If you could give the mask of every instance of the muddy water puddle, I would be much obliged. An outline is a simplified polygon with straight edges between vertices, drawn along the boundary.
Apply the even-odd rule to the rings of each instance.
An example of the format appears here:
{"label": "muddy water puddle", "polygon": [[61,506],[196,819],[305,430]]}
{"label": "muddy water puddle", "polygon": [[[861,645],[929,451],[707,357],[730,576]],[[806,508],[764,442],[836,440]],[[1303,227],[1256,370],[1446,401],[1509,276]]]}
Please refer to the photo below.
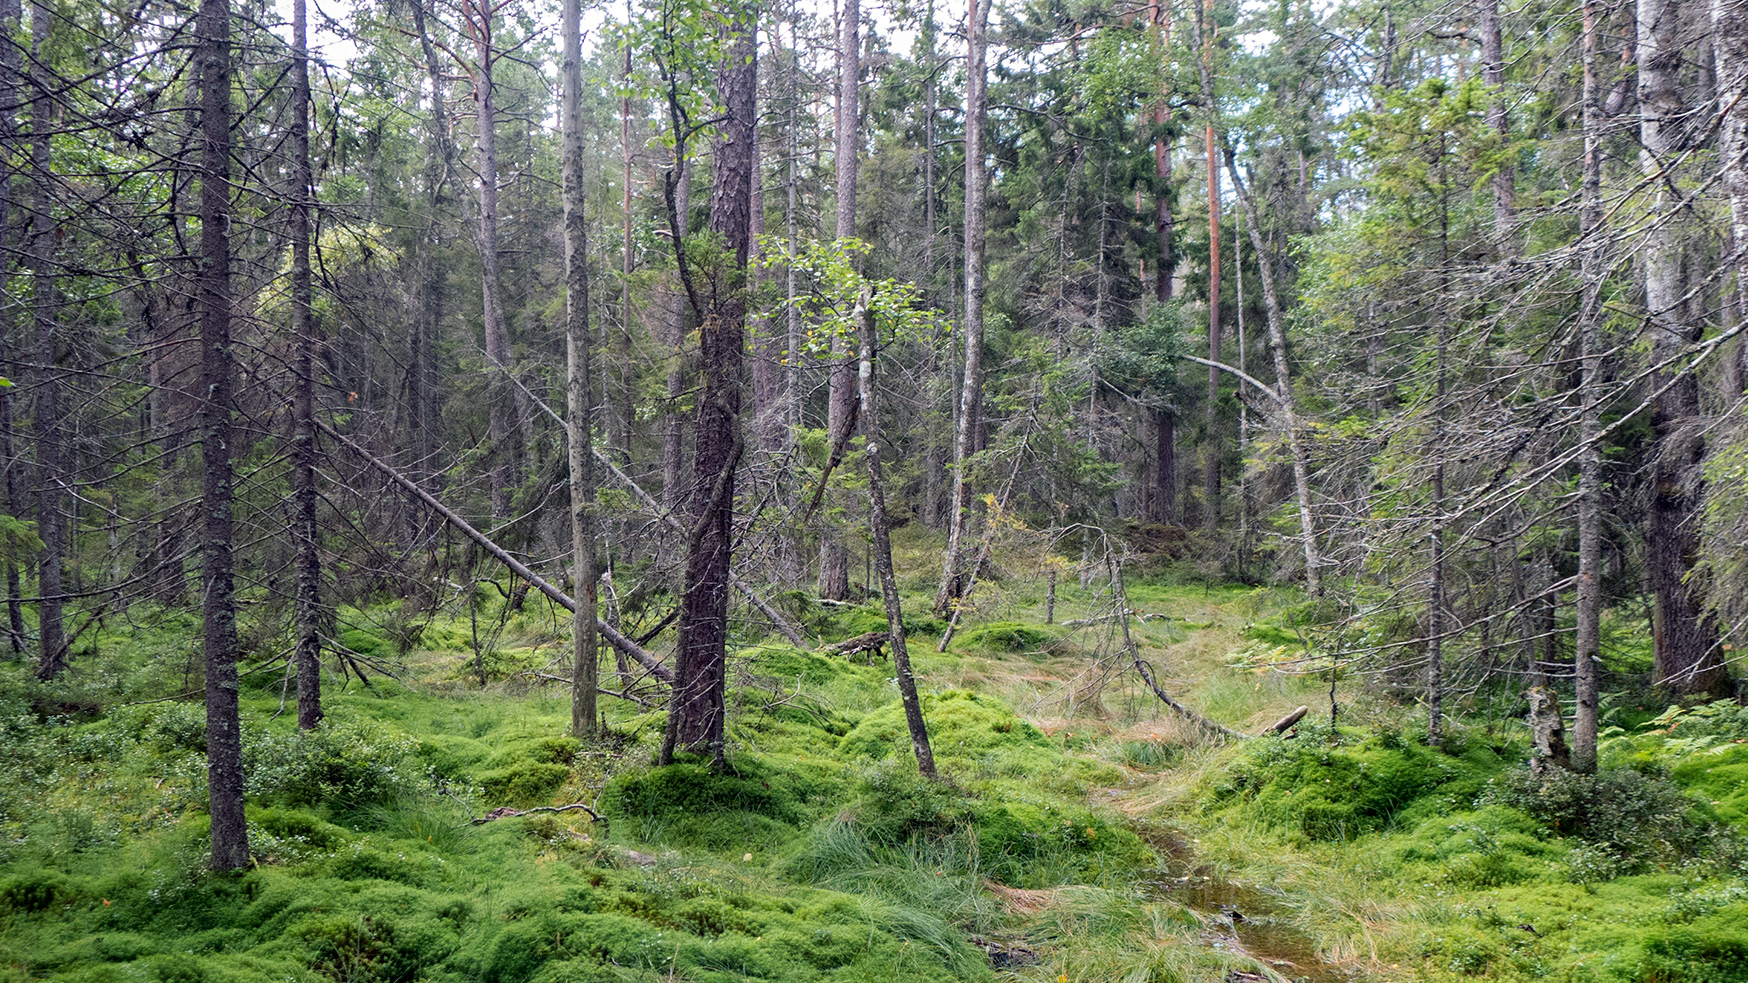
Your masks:
{"label": "muddy water puddle", "polygon": [[[1156,878],[1141,882],[1149,897],[1177,902],[1204,916],[1209,946],[1251,958],[1293,983],[1350,983],[1360,977],[1358,970],[1322,960],[1312,937],[1294,927],[1286,916],[1291,900],[1283,893],[1265,886],[1238,884],[1217,876],[1212,869],[1194,862],[1186,844],[1176,839],[1171,843],[1154,843],[1168,863]],[[1227,979],[1237,981],[1268,979],[1260,975],[1235,973]]]}

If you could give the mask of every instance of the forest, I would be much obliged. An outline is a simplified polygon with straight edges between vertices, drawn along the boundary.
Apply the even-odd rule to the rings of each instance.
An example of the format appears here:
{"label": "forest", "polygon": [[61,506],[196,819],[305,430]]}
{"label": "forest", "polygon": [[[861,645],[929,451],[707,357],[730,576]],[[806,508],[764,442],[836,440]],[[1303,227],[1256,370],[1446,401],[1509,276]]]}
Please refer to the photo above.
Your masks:
{"label": "forest", "polygon": [[1748,412],[1748,0],[965,0],[624,0],[351,0],[0,0],[0,566],[0,983],[579,983],[610,980],[1437,981],[1461,979],[1748,983]]}

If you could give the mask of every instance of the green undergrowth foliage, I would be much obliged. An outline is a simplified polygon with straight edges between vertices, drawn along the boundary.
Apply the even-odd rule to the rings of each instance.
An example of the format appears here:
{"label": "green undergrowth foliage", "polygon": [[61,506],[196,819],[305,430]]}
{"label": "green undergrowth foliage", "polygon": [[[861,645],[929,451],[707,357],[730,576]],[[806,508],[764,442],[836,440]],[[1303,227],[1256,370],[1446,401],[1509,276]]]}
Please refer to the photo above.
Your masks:
{"label": "green undergrowth foliage", "polygon": [[[1216,838],[1220,869],[1297,893],[1303,924],[1320,925],[1343,945],[1375,949],[1415,979],[1674,983],[1748,980],[1748,857],[1730,783],[1745,715],[1733,704],[1672,711],[1631,733],[1617,729],[1604,743],[1603,768],[1595,775],[1529,771],[1523,738],[1486,737],[1477,729],[1456,728],[1441,750],[1395,728],[1302,726],[1295,739],[1265,738],[1222,753],[1221,767],[1206,770],[1192,797],[1202,835]],[[1345,929],[1357,911],[1392,911],[1386,933]]]}
{"label": "green undergrowth foliage", "polygon": [[[1317,978],[1681,983],[1748,981],[1748,790],[1748,714],[1732,702],[1613,716],[1598,775],[1530,774],[1521,726],[1454,722],[1444,748],[1427,747],[1415,712],[1342,677],[1343,728],[1307,721],[1293,734],[1211,745],[1170,719],[1145,692],[1087,671],[1107,653],[1096,629],[1042,625],[1042,586],[1013,577],[944,654],[913,645],[940,783],[920,778],[890,662],[851,660],[757,638],[729,661],[727,767],[699,758],[653,768],[662,711],[608,699],[610,737],[597,745],[568,738],[568,694],[541,679],[564,671],[563,625],[538,603],[510,613],[488,590],[474,596],[487,680],[481,685],[466,611],[343,610],[346,646],[401,676],[331,682],[323,727],[300,734],[279,707],[284,668],[246,678],[242,691],[253,869],[234,877],[207,873],[204,711],[195,701],[162,698],[190,667],[168,641],[101,638],[89,665],[121,675],[43,686],[0,664],[0,983],[54,979],[98,983],[494,983],[988,980],[1181,983],[1317,972]],[[1327,684],[1259,651],[1293,647],[1340,613],[1279,590],[1136,580],[1128,584],[1135,637],[1169,689],[1203,714],[1252,731],[1298,703],[1318,705]],[[825,642],[887,627],[877,603],[841,608],[778,598]],[[1058,619],[1091,618],[1109,609],[1103,587],[1058,582]],[[913,613],[906,631],[933,638],[945,625]]]}

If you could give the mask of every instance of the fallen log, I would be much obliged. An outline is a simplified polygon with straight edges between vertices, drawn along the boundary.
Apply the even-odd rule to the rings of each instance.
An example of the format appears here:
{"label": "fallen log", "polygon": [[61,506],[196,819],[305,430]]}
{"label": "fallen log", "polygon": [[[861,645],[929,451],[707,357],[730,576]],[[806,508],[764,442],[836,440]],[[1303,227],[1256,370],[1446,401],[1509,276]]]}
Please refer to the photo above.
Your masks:
{"label": "fallen log", "polygon": [[[358,444],[336,430],[326,422],[318,419],[315,425],[331,438],[339,442],[416,498],[517,575],[567,610],[574,613],[578,607],[576,601],[557,587],[547,581],[486,536],[430,493]],[[670,684],[675,680],[673,670],[662,664],[659,658],[597,616],[598,631],[613,646],[642,665],[658,678]]]}
{"label": "fallen log", "polygon": [[1308,707],[1302,705],[1270,726],[1270,731],[1277,734],[1283,733],[1304,718],[1308,713]]}
{"label": "fallen log", "polygon": [[874,654],[884,657],[883,647],[891,641],[889,631],[874,631],[853,637],[821,649],[821,654],[830,655],[839,655],[847,657],[865,652],[871,653],[870,662]]}

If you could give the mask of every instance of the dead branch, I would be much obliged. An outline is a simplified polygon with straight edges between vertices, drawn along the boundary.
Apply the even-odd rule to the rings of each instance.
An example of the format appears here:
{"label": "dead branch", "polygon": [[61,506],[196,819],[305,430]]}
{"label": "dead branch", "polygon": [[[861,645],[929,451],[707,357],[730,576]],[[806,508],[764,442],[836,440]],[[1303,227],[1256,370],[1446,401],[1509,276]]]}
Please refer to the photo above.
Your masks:
{"label": "dead branch", "polygon": [[[551,599],[573,613],[578,609],[575,600],[537,574],[479,531],[430,493],[358,444],[341,434],[325,421],[317,420],[315,425],[331,438],[339,442],[415,497],[496,559]],[[659,678],[671,684],[674,679],[673,670],[662,664],[658,658],[597,616],[598,631],[615,647],[648,669]]]}

